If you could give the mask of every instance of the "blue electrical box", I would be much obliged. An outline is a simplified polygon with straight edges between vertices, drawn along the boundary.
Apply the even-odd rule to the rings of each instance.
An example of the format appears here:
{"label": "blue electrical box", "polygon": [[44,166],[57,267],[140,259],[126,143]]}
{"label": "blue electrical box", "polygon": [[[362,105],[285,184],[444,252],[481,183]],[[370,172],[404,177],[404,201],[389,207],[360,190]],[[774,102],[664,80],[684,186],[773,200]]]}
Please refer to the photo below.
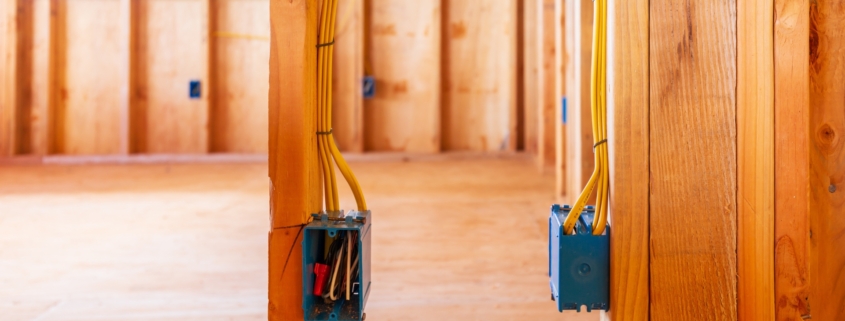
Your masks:
{"label": "blue electrical box", "polygon": [[189,83],[189,97],[192,99],[200,99],[201,97],[201,82],[198,80],[191,80]]}
{"label": "blue electrical box", "polygon": [[[303,263],[303,305],[305,321],[350,321],[363,320],[365,316],[364,311],[367,299],[370,292],[371,278],[371,238],[372,215],[370,211],[359,212],[351,211],[345,214],[341,211],[333,214],[312,214],[314,220],[305,226],[302,247]],[[315,287],[322,287],[328,282],[320,279],[316,271],[321,267],[333,264],[324,260],[333,243],[338,243],[348,237],[355,245],[351,255],[350,265],[353,271],[351,278],[351,295],[348,301],[345,296],[345,291],[340,291],[336,300],[329,300],[322,296],[315,294]]]}
{"label": "blue electrical box", "polygon": [[571,209],[567,204],[562,207],[556,204],[552,206],[549,221],[549,271],[552,300],[556,301],[558,311],[575,310],[580,312],[582,304],[587,307],[587,312],[594,310],[609,310],[609,248],[610,228],[608,225],[603,235],[592,235],[592,224],[595,214],[594,208],[589,206],[582,212],[576,224],[574,234],[568,235],[564,233],[563,224]]}
{"label": "blue electrical box", "polygon": [[374,97],[375,96],[376,84],[375,78],[372,76],[365,76],[362,83],[363,87],[363,98],[366,99],[370,99]]}

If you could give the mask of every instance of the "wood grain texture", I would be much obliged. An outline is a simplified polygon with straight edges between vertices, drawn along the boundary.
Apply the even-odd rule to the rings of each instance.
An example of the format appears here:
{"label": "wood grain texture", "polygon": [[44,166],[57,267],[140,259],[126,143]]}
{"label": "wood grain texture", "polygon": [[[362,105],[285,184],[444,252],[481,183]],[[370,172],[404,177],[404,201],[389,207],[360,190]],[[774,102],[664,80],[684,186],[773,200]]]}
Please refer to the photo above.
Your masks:
{"label": "wood grain texture", "polygon": [[122,63],[120,47],[120,2],[113,1],[79,0],[81,1],[58,1],[54,3],[55,21],[57,34],[56,47],[52,52],[58,61],[54,75],[56,79],[54,90],[57,128],[57,154],[111,154],[120,152],[120,124],[121,78],[119,70]]}
{"label": "wood grain texture", "polygon": [[270,28],[268,0],[213,0],[211,4],[212,20],[212,76],[211,105],[211,152],[247,153],[266,153],[268,149],[268,139],[266,132],[268,124],[267,111],[269,85],[266,80],[269,76],[269,32]]}
{"label": "wood grain texture", "polygon": [[[567,3],[566,17],[569,22],[567,30],[567,78],[566,83],[567,103],[566,144],[566,180],[567,200],[570,204],[574,203],[592,175],[594,162],[590,92],[591,76],[591,62],[593,26],[593,0],[576,0]],[[595,193],[588,202],[592,204],[595,200]]]}
{"label": "wood grain texture", "polygon": [[612,308],[607,316],[612,321],[649,321],[649,314],[649,140],[649,0],[609,0],[608,5],[608,125],[609,162],[610,168],[610,223],[612,230],[611,246],[610,297]]}
{"label": "wood grain texture", "polygon": [[650,300],[651,320],[737,320],[736,225],[737,206],[736,161],[736,5],[735,1],[709,2],[670,0],[651,0],[649,13],[650,33],[650,189]]}
{"label": "wood grain texture", "polygon": [[18,37],[19,33],[18,16],[19,1],[4,1],[0,6],[0,33],[3,37],[0,41],[0,76],[0,156],[11,156],[15,154],[17,141],[15,125],[17,118],[18,101],[17,62],[19,52]]}
{"label": "wood grain texture", "polygon": [[515,124],[511,120],[516,104],[516,0],[449,0],[444,2],[448,14],[444,42],[448,43],[446,53],[450,62],[445,76],[444,91],[448,92],[443,107],[442,141],[444,150],[468,150],[483,151],[514,150]]}
{"label": "wood grain texture", "polygon": [[811,315],[809,297],[809,231],[810,173],[809,126],[810,108],[809,75],[809,2],[778,0],[775,2],[774,23],[775,151],[775,297],[775,319],[779,321],[797,321]]}
{"label": "wood grain texture", "polygon": [[810,3],[810,47],[809,55],[810,99],[810,226],[810,303],[811,315],[814,320],[845,320],[845,266],[845,253],[842,249],[845,233],[845,161],[845,105],[845,62],[841,53],[845,48],[845,1],[820,1]]}
{"label": "wood grain texture", "polygon": [[270,229],[269,244],[268,319],[272,321],[302,320],[301,273],[301,264],[294,264],[301,259],[301,244],[296,237],[290,237],[292,230],[299,230],[307,221],[310,214],[320,211],[322,198],[319,168],[317,164],[316,141],[316,93],[318,0],[270,1],[270,23],[269,126]]}
{"label": "wood grain texture", "polygon": [[555,123],[555,107],[558,103],[556,80],[556,58],[563,50],[557,46],[556,30],[560,28],[555,18],[556,6],[563,4],[556,0],[542,0],[541,22],[542,30],[541,45],[542,66],[540,86],[540,102],[538,114],[539,122],[538,130],[539,160],[542,167],[553,166],[556,160]]}
{"label": "wood grain texture", "polygon": [[31,7],[31,33],[32,41],[29,49],[32,61],[29,83],[29,94],[28,107],[29,115],[28,119],[29,125],[30,138],[27,144],[27,151],[32,154],[39,155],[45,155],[49,153],[53,128],[49,125],[51,116],[49,103],[50,91],[50,77],[51,73],[50,66],[51,20],[50,0],[33,0],[28,2]]}
{"label": "wood grain texture", "polygon": [[334,49],[332,126],[335,140],[340,151],[362,153],[364,149],[364,106],[362,80],[364,76],[364,25],[365,21],[364,16],[365,0],[349,0],[338,3],[337,23]]}
{"label": "wood grain texture", "polygon": [[774,290],[774,224],[775,220],[774,205],[774,60],[774,2],[770,0],[737,1],[737,88],[736,92],[737,150],[737,196],[738,200],[737,225],[737,270],[738,320],[774,320],[775,301]]}
{"label": "wood grain texture", "polygon": [[369,32],[366,36],[368,60],[372,67],[372,75],[376,81],[376,97],[364,101],[365,151],[439,152],[441,148],[441,124],[440,97],[441,89],[438,83],[441,78],[441,0],[404,1],[400,0],[366,0]]}
{"label": "wood grain texture", "polygon": [[521,47],[524,59],[523,72],[523,88],[524,94],[523,98],[524,120],[523,134],[524,142],[524,151],[531,154],[537,154],[539,148],[538,144],[539,140],[539,129],[540,89],[539,85],[541,54],[541,49],[540,34],[541,36],[540,24],[543,20],[540,14],[543,6],[543,0],[527,0],[522,2],[524,7],[523,10],[523,47]]}
{"label": "wood grain texture", "polygon": [[554,127],[554,154],[555,160],[554,164],[555,178],[555,196],[559,199],[566,197],[569,190],[567,185],[567,158],[566,160],[567,143],[566,124],[563,122],[564,114],[561,98],[565,97],[566,89],[566,74],[567,62],[569,58],[568,54],[564,49],[567,36],[565,31],[566,29],[565,0],[557,0],[555,4],[555,12],[554,16],[555,26],[555,48],[557,48],[554,60],[554,92],[555,102],[553,107],[554,111],[553,121]]}
{"label": "wood grain texture", "polygon": [[[144,136],[134,147],[136,152],[155,153],[204,153],[208,151],[208,125],[210,88],[208,80],[209,70],[209,2],[205,0],[170,1],[166,0],[147,0],[138,2],[138,45],[137,84],[133,94],[133,108],[141,111],[144,127],[136,128],[140,131],[132,134]],[[189,98],[189,83],[193,80],[200,80],[202,87],[201,99]]]}

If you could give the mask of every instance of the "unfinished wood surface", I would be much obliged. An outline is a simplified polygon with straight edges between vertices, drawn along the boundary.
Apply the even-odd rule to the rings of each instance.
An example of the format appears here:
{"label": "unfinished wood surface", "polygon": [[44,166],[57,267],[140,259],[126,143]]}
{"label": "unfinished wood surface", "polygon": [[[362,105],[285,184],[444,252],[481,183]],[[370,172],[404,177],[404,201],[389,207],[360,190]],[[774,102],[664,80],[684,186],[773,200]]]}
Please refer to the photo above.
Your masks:
{"label": "unfinished wood surface", "polygon": [[543,0],[527,0],[523,2],[523,47],[522,47],[524,63],[523,68],[523,116],[524,122],[523,129],[524,151],[531,154],[537,154],[539,149],[539,124],[540,96],[541,90],[539,86],[540,68],[542,59],[541,40],[539,36],[542,34],[540,27],[543,20],[540,13],[543,7]]}
{"label": "unfinished wood surface", "polygon": [[555,194],[559,200],[566,197],[568,191],[570,191],[567,187],[566,149],[567,145],[566,138],[566,125],[563,121],[564,117],[563,103],[561,98],[565,97],[566,89],[566,63],[569,58],[566,51],[564,50],[566,41],[566,31],[565,0],[556,0],[554,20],[555,22],[555,45],[556,51],[554,69],[554,95],[557,101],[555,103],[554,112],[555,160],[554,166],[555,174]]}
{"label": "unfinished wood surface", "polygon": [[268,320],[275,321],[297,320],[303,318],[301,274],[295,274],[302,269],[293,266],[289,272],[286,267],[290,253],[301,253],[301,243],[295,241],[298,237],[290,235],[290,229],[300,229],[307,221],[309,215],[320,211],[322,198],[319,168],[317,164],[316,141],[316,90],[318,11],[318,0],[301,0],[297,1],[270,1],[270,15],[269,130],[270,226],[268,257],[270,264],[268,289],[269,293]]}
{"label": "unfinished wood surface", "polygon": [[[4,321],[137,320],[190,321],[227,320],[267,320],[268,241],[267,230],[267,166],[263,163],[245,164],[188,164],[7,166],[0,169],[0,243],[5,247],[0,253],[4,273],[0,274],[0,307]],[[554,201],[548,191],[554,186],[546,175],[538,174],[531,158],[433,155],[423,162],[412,156],[365,155],[351,163],[374,211],[372,268],[373,286],[366,310],[368,320],[474,320],[497,321],[528,320],[597,321],[596,313],[557,312],[549,298],[546,272],[548,203]],[[293,274],[292,283],[302,279],[296,263],[302,254],[293,253],[285,275]],[[272,237],[272,243],[289,246],[299,227],[294,227],[288,239],[280,229]],[[347,188],[340,188],[341,204],[354,205],[354,199]],[[519,213],[490,220],[490,212]],[[283,265],[284,258],[271,264]]]}
{"label": "unfinished wood surface", "polygon": [[[209,0],[197,0],[171,1],[167,0],[147,0],[138,2],[138,36],[137,40],[138,60],[135,69],[137,84],[133,91],[133,109],[137,110],[134,121],[140,121],[144,126],[137,126],[133,135],[143,136],[134,143],[133,152],[152,153],[203,153],[208,151],[208,127],[210,86],[208,81],[209,69]],[[201,83],[201,98],[191,99],[189,95],[189,83],[195,80]]]}
{"label": "unfinished wood surface", "polygon": [[556,31],[560,28],[555,18],[556,6],[562,3],[557,0],[541,0],[542,4],[540,16],[541,20],[541,64],[540,98],[538,113],[539,122],[538,131],[539,148],[538,155],[541,166],[545,167],[554,165],[556,160],[555,127],[556,122],[555,115],[555,107],[558,103],[556,80],[556,58],[563,49],[556,47],[557,43]]}
{"label": "unfinished wood surface", "polygon": [[212,152],[247,153],[264,153],[268,152],[267,117],[269,64],[269,0],[212,0],[213,27],[211,31],[213,56],[212,66],[213,76],[211,97],[212,101],[210,136]]}
{"label": "unfinished wood surface", "polygon": [[363,99],[364,55],[364,14],[365,0],[348,0],[339,2],[338,6],[337,21],[334,49],[332,131],[339,150],[346,152],[364,152],[364,103]]}
{"label": "unfinished wood surface", "polygon": [[810,4],[810,47],[809,51],[810,103],[810,214],[809,222],[810,252],[810,314],[814,320],[841,320],[845,319],[845,264],[845,253],[842,249],[843,239],[845,235],[845,163],[845,107],[845,65],[841,53],[845,48],[845,9],[840,2],[819,1]]}
{"label": "unfinished wood surface", "polygon": [[52,145],[52,128],[50,124],[51,115],[49,101],[51,87],[50,82],[51,71],[50,66],[51,20],[50,0],[33,0],[25,2],[30,6],[31,32],[31,45],[28,49],[31,61],[30,72],[28,80],[28,115],[27,120],[28,124],[29,138],[25,145],[25,150],[27,154],[44,155],[48,154]]}
{"label": "unfinished wood surface", "polygon": [[608,317],[613,321],[649,321],[649,315],[649,106],[649,0],[609,0],[608,5],[608,105],[608,135],[610,175],[610,224],[612,228],[611,244],[610,297],[612,304]]}
{"label": "unfinished wood surface", "polygon": [[19,1],[5,1],[0,6],[0,33],[3,37],[0,41],[0,76],[0,156],[11,156],[15,154],[17,140],[15,127],[18,96],[17,68],[18,46],[18,5]]}
{"label": "unfinished wood surface", "polygon": [[441,0],[404,1],[400,0],[366,0],[368,32],[365,36],[367,55],[365,59],[371,67],[370,71],[376,82],[376,97],[364,101],[365,149],[371,151],[439,152],[441,147],[440,74],[441,48]]}
{"label": "unfinished wood surface", "polygon": [[120,1],[79,0],[77,1],[55,1],[53,11],[56,37],[51,54],[56,55],[53,75],[55,79],[53,93],[54,125],[57,132],[55,153],[64,154],[111,154],[120,152],[120,130],[121,76],[119,71],[122,63],[120,44]]}
{"label": "unfinished wood surface", "polygon": [[775,320],[802,320],[811,314],[809,296],[809,241],[810,164],[809,135],[810,104],[809,81],[809,2],[777,0],[775,4],[774,36],[775,152],[775,297]]}
{"label": "unfinished wood surface", "polygon": [[737,56],[736,111],[737,133],[737,274],[738,320],[775,320],[774,274],[774,214],[774,63],[774,20],[774,2],[770,0],[737,1]]}
{"label": "unfinished wood surface", "polygon": [[737,277],[736,238],[737,230],[736,137],[736,5],[735,1],[717,2],[692,2],[673,0],[651,0],[650,5],[650,59],[650,245],[650,292],[651,320],[737,320]]}
{"label": "unfinished wood surface", "polygon": [[513,150],[516,127],[511,120],[516,104],[516,0],[445,0],[447,29],[444,33],[449,62],[445,77],[444,89],[447,93],[443,107],[443,149],[448,150],[465,150],[484,151]]}
{"label": "unfinished wood surface", "polygon": [[[570,204],[574,203],[592,175],[594,162],[590,92],[592,52],[593,18],[593,0],[576,0],[567,2],[566,15],[567,19],[566,38],[567,42],[566,51],[567,62],[566,69],[567,76],[566,83],[567,106],[566,141],[566,180],[567,200]],[[595,194],[589,200],[590,205],[595,202]]]}

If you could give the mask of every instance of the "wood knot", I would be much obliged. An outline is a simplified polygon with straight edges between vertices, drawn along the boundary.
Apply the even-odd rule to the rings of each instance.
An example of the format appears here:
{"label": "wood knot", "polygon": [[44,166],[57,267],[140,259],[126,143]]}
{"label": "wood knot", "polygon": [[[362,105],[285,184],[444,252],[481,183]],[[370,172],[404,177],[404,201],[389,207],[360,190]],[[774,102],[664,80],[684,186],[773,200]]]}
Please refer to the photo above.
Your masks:
{"label": "wood knot", "polygon": [[817,130],[817,141],[820,148],[824,150],[828,150],[837,144],[838,140],[837,134],[833,127],[828,124],[824,124]]}

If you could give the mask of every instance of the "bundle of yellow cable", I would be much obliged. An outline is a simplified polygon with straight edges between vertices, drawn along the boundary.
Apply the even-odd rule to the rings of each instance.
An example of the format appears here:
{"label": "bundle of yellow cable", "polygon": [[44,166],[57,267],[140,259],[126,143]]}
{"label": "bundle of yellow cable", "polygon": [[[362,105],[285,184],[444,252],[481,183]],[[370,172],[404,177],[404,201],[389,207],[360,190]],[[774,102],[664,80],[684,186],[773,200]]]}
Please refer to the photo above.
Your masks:
{"label": "bundle of yellow cable", "polygon": [[609,171],[607,137],[607,110],[606,89],[607,49],[606,45],[607,33],[607,0],[594,0],[594,16],[591,75],[591,104],[592,126],[594,141],[595,167],[590,179],[573,206],[564,223],[565,234],[572,234],[577,221],[590,196],[597,187],[596,198],[595,218],[592,224],[593,235],[600,235],[604,233],[607,223],[609,183]]}
{"label": "bundle of yellow cable", "polygon": [[360,185],[337,147],[333,138],[331,129],[332,101],[333,47],[335,33],[337,9],[339,0],[323,0],[319,35],[317,48],[318,58],[317,83],[317,135],[318,155],[323,174],[325,197],[326,211],[335,212],[340,210],[336,179],[333,165],[336,164],[353,192],[359,211],[367,211],[367,206]]}

